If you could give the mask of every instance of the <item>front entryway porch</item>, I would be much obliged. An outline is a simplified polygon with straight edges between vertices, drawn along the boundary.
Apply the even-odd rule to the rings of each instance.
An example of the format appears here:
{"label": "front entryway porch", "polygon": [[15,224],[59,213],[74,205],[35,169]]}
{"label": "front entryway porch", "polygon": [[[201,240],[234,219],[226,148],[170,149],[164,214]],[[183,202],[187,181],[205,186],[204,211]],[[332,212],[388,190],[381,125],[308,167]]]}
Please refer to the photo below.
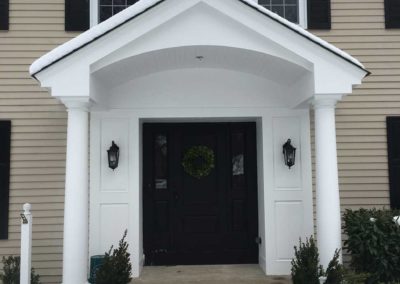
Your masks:
{"label": "front entryway porch", "polygon": [[131,283],[136,284],[156,284],[160,283],[169,284],[193,284],[195,283],[210,284],[287,284],[291,283],[289,276],[266,276],[265,274],[257,264],[249,264],[245,265],[214,265],[192,266],[169,266],[147,267],[144,268],[140,278],[136,279]]}
{"label": "front entryway porch", "polygon": [[[50,90],[53,97],[60,99],[68,109],[67,152],[64,227],[63,284],[86,284],[88,256],[105,253],[112,244],[116,244],[127,228],[134,277],[139,277],[148,256],[145,251],[144,224],[143,132],[145,123],[236,122],[251,122],[256,124],[257,170],[257,195],[258,225],[258,264],[266,275],[286,275],[290,273],[290,262],[299,237],[305,238],[314,233],[313,204],[316,208],[317,232],[321,263],[326,267],[335,250],[341,247],[341,226],[335,124],[335,104],[345,95],[352,92],[353,85],[360,84],[367,71],[356,59],[258,5],[242,0],[141,0],[136,4],[48,54],[32,65],[31,74]],[[309,110],[312,106],[315,111],[315,165],[316,197],[314,205],[312,196],[311,139]],[[295,165],[289,169],[283,162],[282,146],[289,138],[297,149]],[[114,170],[109,167],[106,154],[113,140],[120,148],[120,165]]]}

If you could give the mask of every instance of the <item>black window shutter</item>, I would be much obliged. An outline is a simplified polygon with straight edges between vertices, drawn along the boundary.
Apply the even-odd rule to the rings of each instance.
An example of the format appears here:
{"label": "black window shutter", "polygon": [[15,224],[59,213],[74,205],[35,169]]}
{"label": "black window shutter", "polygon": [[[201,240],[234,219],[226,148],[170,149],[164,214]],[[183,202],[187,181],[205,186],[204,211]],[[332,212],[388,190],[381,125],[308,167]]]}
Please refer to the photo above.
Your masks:
{"label": "black window shutter", "polygon": [[8,30],[9,28],[9,0],[0,0],[0,30]]}
{"label": "black window shutter", "polygon": [[389,178],[390,190],[390,197],[391,207],[394,208],[400,209],[400,117],[387,117],[387,131],[388,153]]}
{"label": "black window shutter", "polygon": [[308,26],[308,29],[330,29],[331,27],[331,1],[329,0],[308,0],[307,3]]}
{"label": "black window shutter", "polygon": [[10,147],[11,125],[11,121],[0,121],[0,240],[8,239],[8,230],[9,208],[9,191],[10,169]]}
{"label": "black window shutter", "polygon": [[400,28],[400,1],[398,0],[386,0],[384,1],[385,9],[385,27],[389,29],[392,28]]}
{"label": "black window shutter", "polygon": [[65,31],[84,31],[89,29],[89,20],[90,16],[89,11],[89,0],[65,0]]}

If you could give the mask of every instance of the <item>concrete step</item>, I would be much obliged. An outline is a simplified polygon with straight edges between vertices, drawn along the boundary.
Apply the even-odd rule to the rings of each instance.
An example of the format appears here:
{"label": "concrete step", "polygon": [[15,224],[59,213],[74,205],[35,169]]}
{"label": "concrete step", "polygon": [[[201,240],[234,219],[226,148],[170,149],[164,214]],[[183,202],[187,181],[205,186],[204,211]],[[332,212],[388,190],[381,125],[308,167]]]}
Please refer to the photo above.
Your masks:
{"label": "concrete step", "polygon": [[229,284],[290,284],[291,282],[289,276],[266,276],[259,266],[251,264],[252,265],[213,265],[179,266],[145,266],[139,279],[135,279],[132,283],[137,284],[143,283],[144,284],[193,284],[197,283],[212,284]]}

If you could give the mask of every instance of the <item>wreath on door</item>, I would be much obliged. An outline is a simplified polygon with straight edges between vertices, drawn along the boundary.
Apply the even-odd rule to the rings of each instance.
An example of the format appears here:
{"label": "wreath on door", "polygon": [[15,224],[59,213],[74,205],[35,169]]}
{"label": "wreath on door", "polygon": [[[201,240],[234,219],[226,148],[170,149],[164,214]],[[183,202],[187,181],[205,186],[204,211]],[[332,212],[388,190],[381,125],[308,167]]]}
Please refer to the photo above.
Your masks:
{"label": "wreath on door", "polygon": [[213,150],[206,146],[193,146],[186,151],[183,158],[182,163],[185,172],[191,176],[200,179],[209,175],[215,166],[215,158]]}

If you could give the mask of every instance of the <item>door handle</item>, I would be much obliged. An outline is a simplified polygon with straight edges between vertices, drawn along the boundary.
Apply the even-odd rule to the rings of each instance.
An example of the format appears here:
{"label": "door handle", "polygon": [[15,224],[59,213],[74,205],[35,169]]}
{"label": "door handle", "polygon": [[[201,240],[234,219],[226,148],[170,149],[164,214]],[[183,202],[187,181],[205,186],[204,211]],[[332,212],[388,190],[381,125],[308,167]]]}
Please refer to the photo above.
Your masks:
{"label": "door handle", "polygon": [[177,192],[174,192],[173,195],[174,200],[177,201],[179,198],[179,196]]}

